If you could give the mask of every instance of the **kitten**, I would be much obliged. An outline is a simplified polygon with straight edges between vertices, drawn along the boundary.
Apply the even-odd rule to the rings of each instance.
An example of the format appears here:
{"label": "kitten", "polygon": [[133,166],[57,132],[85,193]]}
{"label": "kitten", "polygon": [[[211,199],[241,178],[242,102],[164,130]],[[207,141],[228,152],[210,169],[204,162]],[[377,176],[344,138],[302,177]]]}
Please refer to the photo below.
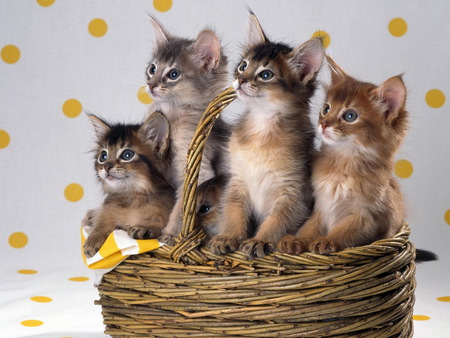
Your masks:
{"label": "kitten", "polygon": [[323,254],[338,251],[344,248],[369,244],[376,240],[390,237],[397,233],[405,217],[405,207],[399,186],[393,176],[394,157],[406,134],[408,122],[408,113],[405,108],[406,89],[401,76],[391,77],[379,86],[359,81],[346,74],[329,56],[328,61],[332,75],[331,85],[326,91],[326,101],[320,113],[318,131],[322,139],[321,148],[314,162],[312,178],[316,201],[312,216],[300,229],[295,236],[287,236],[278,243],[278,251],[296,254],[306,251]]}
{"label": "kitten", "polygon": [[[176,189],[177,201],[167,226],[163,231],[162,242],[173,243],[171,239],[181,231],[182,204],[182,192],[188,148],[200,118],[210,101],[228,86],[227,58],[222,52],[220,41],[212,30],[206,29],[201,31],[195,40],[184,39],[170,35],[157,20],[151,17],[156,37],[156,45],[151,62],[147,70],[147,87],[154,101],[151,111],[158,110],[162,111],[168,118],[170,125],[173,160],[169,181]],[[228,128],[223,120],[219,118],[216,122],[204,150],[199,179],[199,184],[226,170],[223,162],[224,144],[228,136]]]}
{"label": "kitten", "polygon": [[164,177],[170,168],[169,143],[169,127],[166,119],[161,113],[155,112],[141,125],[117,124],[110,124],[93,115],[88,115],[96,133],[97,141],[95,168],[97,176],[106,195],[104,202],[100,208],[88,211],[83,223],[91,227],[89,236],[84,245],[84,252],[86,256],[91,257],[97,252],[111,232],[116,229],[123,229],[132,237],[138,239],[157,238],[161,233],[162,228],[166,224],[175,201],[174,190]]}
{"label": "kitten", "polygon": [[202,227],[207,237],[207,241],[219,233],[218,225],[220,217],[220,201],[225,187],[229,179],[228,175],[222,174],[214,177],[202,183],[197,190],[197,219],[198,225]]}
{"label": "kitten", "polygon": [[284,44],[271,42],[264,33],[255,15],[251,12],[247,47],[244,52],[241,63],[237,67],[233,84],[239,98],[246,106],[245,112],[232,131],[228,147],[230,159],[230,181],[225,190],[223,210],[220,225],[220,234],[212,239],[209,246],[212,252],[223,255],[241,249],[249,259],[262,256],[274,251],[277,241],[288,233],[294,233],[309,215],[312,205],[312,190],[310,184],[310,161],[312,156],[314,135],[309,113],[309,101],[315,91],[315,78],[323,62],[324,52],[320,39],[311,39],[294,49]]}

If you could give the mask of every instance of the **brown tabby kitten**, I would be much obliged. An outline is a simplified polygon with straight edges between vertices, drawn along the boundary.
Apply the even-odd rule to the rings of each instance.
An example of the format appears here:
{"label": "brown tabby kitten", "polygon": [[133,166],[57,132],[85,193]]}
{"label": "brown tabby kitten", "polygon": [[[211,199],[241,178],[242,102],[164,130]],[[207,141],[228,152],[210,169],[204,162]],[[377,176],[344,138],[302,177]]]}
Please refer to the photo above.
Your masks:
{"label": "brown tabby kitten", "polygon": [[321,149],[314,162],[312,178],[316,201],[312,216],[300,229],[295,236],[287,236],[278,243],[278,251],[296,254],[307,251],[323,254],[338,251],[344,248],[369,244],[373,241],[393,236],[400,228],[405,217],[405,207],[399,186],[392,174],[394,157],[402,142],[407,129],[408,113],[405,108],[406,90],[401,76],[392,77],[379,86],[359,81],[346,74],[332,59],[328,58],[333,80],[327,91],[325,104],[320,114],[318,131],[322,139]]}
{"label": "brown tabby kitten", "polygon": [[323,62],[324,52],[320,40],[312,39],[294,49],[284,44],[271,42],[264,33],[255,15],[251,13],[247,48],[244,52],[242,60],[235,72],[235,79],[233,84],[239,98],[246,106],[245,112],[234,128],[229,140],[230,168],[231,178],[225,192],[223,209],[220,226],[220,234],[211,240],[210,249],[217,254],[226,254],[239,249],[245,253],[248,258],[261,257],[273,251],[280,238],[289,233],[293,233],[309,217],[312,201],[312,194],[310,184],[310,161],[312,156],[314,133],[309,114],[309,101],[315,91],[315,78]]}
{"label": "brown tabby kitten", "polygon": [[[155,102],[150,111],[161,110],[168,118],[170,125],[173,160],[169,181],[176,189],[177,201],[167,226],[163,231],[161,241],[171,243],[173,237],[177,235],[181,229],[182,201],[181,196],[188,148],[200,118],[210,101],[224,89],[228,86],[227,58],[223,54],[219,40],[213,31],[206,29],[200,32],[196,40],[190,40],[169,35],[157,20],[151,17],[156,37],[156,47],[150,64],[147,70],[147,84],[149,92]],[[204,151],[199,179],[199,184],[215,176],[224,166],[222,159],[224,152],[224,143],[228,136],[228,129],[221,118],[215,124]]]}
{"label": "brown tabby kitten", "polygon": [[96,158],[95,167],[97,175],[106,196],[102,206],[97,209],[88,211],[83,223],[91,227],[89,235],[84,245],[84,252],[86,256],[91,257],[97,252],[111,232],[116,229],[123,229],[132,237],[138,239],[157,238],[168,220],[170,212],[175,202],[175,195],[173,189],[164,177],[170,168],[169,149],[169,128],[167,120],[161,113],[155,112],[141,125],[109,124],[103,120],[93,115],[88,115],[94,127],[97,139]]}

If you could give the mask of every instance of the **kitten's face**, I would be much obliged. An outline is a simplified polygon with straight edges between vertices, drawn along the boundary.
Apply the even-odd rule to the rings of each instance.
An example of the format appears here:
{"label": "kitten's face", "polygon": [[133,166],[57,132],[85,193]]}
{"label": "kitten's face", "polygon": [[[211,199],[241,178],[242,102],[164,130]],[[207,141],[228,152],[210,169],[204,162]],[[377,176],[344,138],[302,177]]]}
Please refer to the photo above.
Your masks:
{"label": "kitten's face", "polygon": [[166,118],[160,113],[153,113],[142,125],[122,124],[111,125],[93,115],[89,115],[97,136],[97,142],[95,167],[97,175],[106,193],[146,192],[156,191],[158,182],[164,181],[170,166],[169,149],[169,126]]}
{"label": "kitten's face", "polygon": [[356,152],[388,157],[396,151],[402,140],[406,131],[407,115],[404,105],[406,94],[406,90],[400,76],[391,78],[378,87],[372,84],[358,81],[347,75],[340,69],[341,74],[334,74],[332,84],[327,90],[326,101],[320,113],[318,131],[322,138],[324,147],[332,147],[350,155]]}
{"label": "kitten's face", "polygon": [[267,42],[249,50],[244,56],[234,73],[235,77],[233,84],[239,98],[248,104],[254,103],[259,104],[263,102],[277,102],[286,95],[286,88],[290,88],[295,87],[296,80],[291,71],[288,59],[288,54],[293,50],[289,47],[281,44],[275,44]]}
{"label": "kitten's face", "polygon": [[154,28],[156,40],[156,47],[151,61],[146,71],[147,89],[156,103],[166,105],[170,108],[179,107],[183,105],[190,105],[196,107],[202,107],[210,102],[227,84],[227,59],[221,52],[220,42],[213,31],[206,29],[200,32],[195,41],[171,36],[156,19],[150,18]]}
{"label": "kitten's face", "polygon": [[142,191],[150,191],[149,173],[149,169],[146,163],[148,157],[154,161],[154,157],[145,145],[138,135],[138,128],[135,126],[127,128],[128,130],[115,127],[112,127],[110,132],[106,135],[105,139],[98,143],[97,156],[95,166],[98,177],[101,181],[106,192]]}

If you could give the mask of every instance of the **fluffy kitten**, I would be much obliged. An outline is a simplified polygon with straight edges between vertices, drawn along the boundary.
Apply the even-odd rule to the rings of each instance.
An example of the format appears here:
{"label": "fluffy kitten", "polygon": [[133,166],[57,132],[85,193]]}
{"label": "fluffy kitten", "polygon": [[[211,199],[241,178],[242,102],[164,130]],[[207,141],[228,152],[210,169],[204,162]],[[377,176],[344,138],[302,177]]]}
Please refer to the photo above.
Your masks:
{"label": "fluffy kitten", "polygon": [[322,139],[321,149],[314,162],[312,178],[316,201],[312,216],[300,229],[295,236],[288,236],[282,239],[278,245],[278,251],[297,254],[304,251],[310,251],[321,254],[338,251],[344,248],[369,244],[373,241],[393,236],[400,228],[405,217],[405,207],[399,186],[393,176],[394,157],[404,138],[408,122],[408,113],[405,108],[406,89],[400,75],[390,78],[379,86],[359,81],[346,74],[332,59],[328,58],[332,76],[331,86],[327,90],[326,101],[320,114],[318,131]]}
{"label": "fluffy kitten", "polygon": [[248,37],[248,44],[241,61],[236,70],[233,84],[239,98],[246,106],[245,112],[232,131],[229,142],[230,170],[231,178],[225,192],[223,209],[220,226],[220,234],[210,241],[210,250],[217,254],[226,254],[239,249],[245,253],[248,258],[261,257],[273,251],[280,238],[289,233],[294,233],[310,214],[312,199],[310,183],[310,161],[312,156],[314,133],[309,114],[309,101],[315,91],[315,78],[323,62],[324,52],[320,39],[311,39],[294,49],[284,44],[271,42],[264,33],[255,15],[251,13]]}
{"label": "fluffy kitten", "polygon": [[[170,243],[173,237],[181,231],[182,199],[182,185],[184,178],[186,161],[189,145],[200,118],[210,101],[224,89],[228,86],[227,58],[223,54],[219,40],[213,31],[206,29],[201,31],[195,40],[191,40],[173,36],[166,32],[157,19],[151,18],[156,38],[156,47],[150,64],[147,70],[147,84],[149,92],[155,102],[151,109],[162,111],[168,118],[171,130],[171,141],[173,156],[172,169],[168,180],[176,189],[177,201],[167,226],[163,231],[162,241]],[[215,176],[224,166],[222,159],[228,129],[221,118],[215,124],[204,151],[199,179],[199,184]]]}
{"label": "fluffy kitten", "polygon": [[174,190],[164,177],[170,167],[169,152],[169,129],[168,122],[162,114],[154,113],[141,125],[116,124],[112,125],[93,115],[88,116],[94,127],[97,139],[95,170],[106,196],[102,206],[97,209],[88,211],[83,223],[91,227],[89,235],[84,245],[84,252],[86,256],[91,257],[97,252],[111,232],[116,229],[123,229],[132,237],[137,239],[156,238],[160,235],[163,227],[167,222],[175,200]]}

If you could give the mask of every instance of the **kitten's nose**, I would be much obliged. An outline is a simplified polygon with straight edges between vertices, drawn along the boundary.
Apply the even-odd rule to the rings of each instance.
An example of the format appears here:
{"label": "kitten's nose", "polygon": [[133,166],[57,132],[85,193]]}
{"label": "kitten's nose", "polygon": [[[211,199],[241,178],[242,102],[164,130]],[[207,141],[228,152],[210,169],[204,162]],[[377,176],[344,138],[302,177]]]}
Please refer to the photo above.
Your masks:
{"label": "kitten's nose", "polygon": [[105,162],[104,167],[105,170],[108,174],[111,168],[112,170],[112,165],[108,163],[106,163]]}
{"label": "kitten's nose", "polygon": [[148,84],[148,87],[151,92],[153,92],[153,89],[157,86],[154,84]]}
{"label": "kitten's nose", "polygon": [[322,121],[324,122],[321,122],[321,126],[323,131],[327,128],[328,124],[327,125],[326,121]]}
{"label": "kitten's nose", "polygon": [[242,85],[245,81],[245,79],[241,77],[238,77],[238,81],[239,85]]}

